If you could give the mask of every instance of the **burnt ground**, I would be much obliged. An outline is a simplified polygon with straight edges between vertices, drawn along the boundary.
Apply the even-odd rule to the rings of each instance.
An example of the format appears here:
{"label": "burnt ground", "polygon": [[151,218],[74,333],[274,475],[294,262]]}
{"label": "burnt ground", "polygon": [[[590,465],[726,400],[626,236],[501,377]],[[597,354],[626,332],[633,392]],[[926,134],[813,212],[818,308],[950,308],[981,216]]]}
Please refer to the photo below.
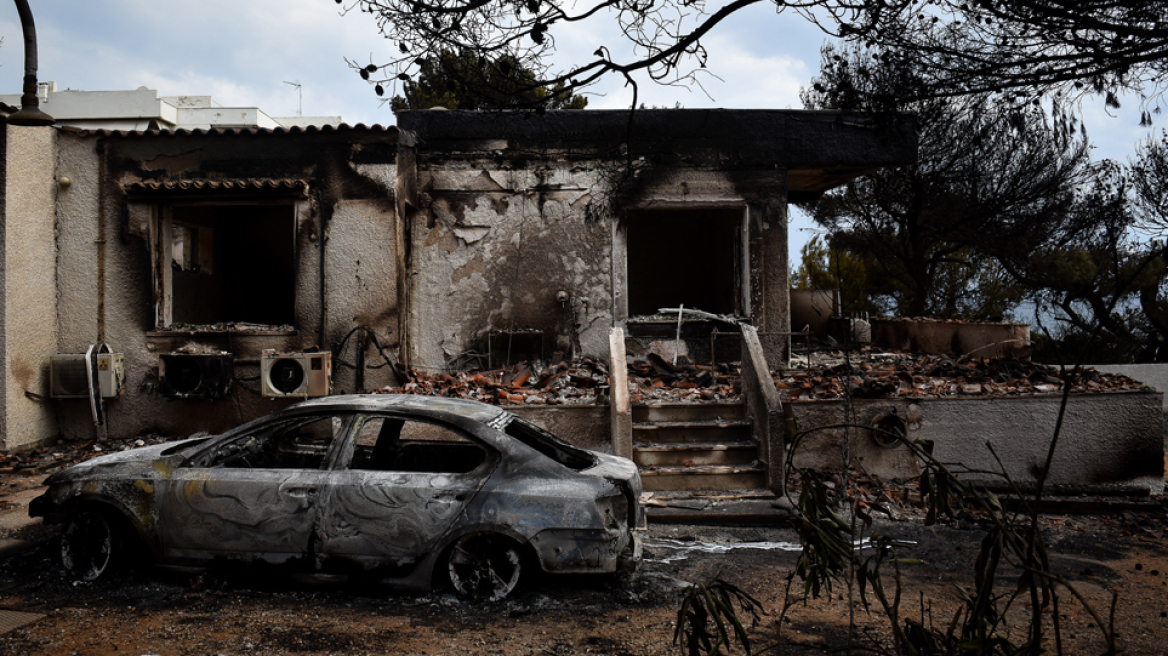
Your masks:
{"label": "burnt ground", "polygon": [[[854,611],[858,636],[886,644],[887,620],[868,613],[840,587],[821,599],[793,606],[778,631],[787,573],[794,567],[798,553],[774,548],[750,548],[742,543],[795,541],[791,529],[650,526],[644,569],[631,577],[543,577],[529,583],[506,602],[481,604],[462,601],[447,590],[412,596],[375,586],[297,580],[284,571],[259,569],[183,574],[145,567],[129,570],[114,580],[89,584],[70,580],[59,570],[54,528],[38,524],[0,531],[0,538],[22,539],[33,546],[0,558],[0,609],[44,614],[44,618],[0,636],[0,654],[100,655],[255,654],[531,654],[563,656],[578,654],[677,654],[671,639],[684,584],[720,576],[755,595],[770,613],[755,625],[754,646],[779,654],[841,654],[848,639],[848,610]],[[1105,614],[1113,590],[1120,594],[1116,612],[1121,647],[1131,654],[1163,654],[1168,640],[1168,543],[1165,539],[1163,505],[1148,512],[1118,512],[1092,516],[1047,516],[1043,522],[1054,567]],[[918,513],[904,512],[908,519],[877,521],[876,528],[913,544],[898,548],[898,555],[927,561],[902,569],[902,612],[910,617],[932,616],[937,623],[946,624],[955,606],[954,582],[965,583],[984,533],[973,518],[928,528],[921,524]],[[1092,621],[1068,595],[1062,595],[1065,654],[1101,653],[1104,646]],[[0,512],[15,513],[41,478],[0,476]],[[1010,569],[1003,568],[1002,590],[1011,586]]]}

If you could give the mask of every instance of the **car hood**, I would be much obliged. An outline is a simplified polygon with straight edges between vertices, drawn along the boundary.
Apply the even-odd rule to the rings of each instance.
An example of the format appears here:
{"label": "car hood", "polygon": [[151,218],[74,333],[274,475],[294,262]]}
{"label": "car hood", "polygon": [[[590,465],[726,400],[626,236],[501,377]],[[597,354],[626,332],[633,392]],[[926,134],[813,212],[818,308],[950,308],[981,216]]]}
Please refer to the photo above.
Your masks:
{"label": "car hood", "polygon": [[164,457],[163,452],[174,449],[181,450],[182,445],[206,439],[202,436],[104,455],[76,464],[47,478],[44,484],[49,485],[70,482],[86,478],[112,476],[140,476],[148,472],[163,473],[183,458],[178,452]]}

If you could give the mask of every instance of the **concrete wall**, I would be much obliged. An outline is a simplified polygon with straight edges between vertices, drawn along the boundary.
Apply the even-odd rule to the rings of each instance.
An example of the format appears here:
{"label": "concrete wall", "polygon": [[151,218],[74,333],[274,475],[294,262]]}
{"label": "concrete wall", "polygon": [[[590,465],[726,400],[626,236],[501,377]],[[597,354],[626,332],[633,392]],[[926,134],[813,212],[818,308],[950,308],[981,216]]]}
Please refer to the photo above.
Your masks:
{"label": "concrete wall", "polygon": [[872,344],[918,353],[968,355],[980,358],[993,358],[1010,357],[1026,350],[1030,344],[1030,325],[1025,323],[1011,322],[994,323],[988,322],[952,322],[918,319],[873,319],[872,324]]}
{"label": "concrete wall", "polygon": [[[1054,429],[1060,401],[1058,396],[1024,397],[853,401],[855,424],[870,426],[876,417],[893,412],[906,420],[909,439],[932,441],[935,456],[945,463],[959,463],[968,469],[999,470],[987,444],[991,445],[1015,482],[1034,481],[1034,473],[1043,464]],[[1160,492],[1164,481],[1164,446],[1162,438],[1162,394],[1158,392],[1072,395],[1048,482],[1056,488],[1107,490],[1139,489]],[[877,445],[868,430],[852,430],[849,445],[853,459],[873,473],[884,478],[909,478],[919,473],[916,463],[905,446],[890,448]],[[795,466],[826,468],[840,466],[844,451],[844,430],[839,428],[809,434],[796,449]],[[841,401],[804,401],[791,404],[801,429],[845,423],[845,407]],[[985,477],[971,474],[967,478]]]}
{"label": "concrete wall", "polygon": [[6,126],[3,186],[3,220],[0,228],[0,310],[3,314],[0,323],[0,360],[3,366],[3,389],[0,419],[0,447],[9,451],[25,448],[50,438],[53,433],[51,406],[43,399],[48,393],[48,362],[56,343],[56,258],[54,198],[57,189],[54,151],[57,133],[51,128]]}
{"label": "concrete wall", "polygon": [[[419,182],[426,196],[412,226],[410,327],[411,366],[440,371],[465,351],[485,351],[487,332],[492,329],[533,328],[544,331],[544,352],[574,350],[600,358],[606,352],[608,331],[612,324],[611,230],[608,224],[586,221],[584,207],[597,180],[589,171],[572,170],[564,163],[553,163],[545,168],[501,170],[494,161],[477,161],[419,171]],[[567,308],[556,301],[557,291],[566,291],[571,297]]]}
{"label": "concrete wall", "polygon": [[[640,110],[634,113],[615,111],[550,111],[545,113],[412,111],[399,114],[398,123],[416,149],[418,193],[406,200],[418,212],[411,220],[410,365],[442,370],[469,351],[483,351],[485,334],[492,328],[529,327],[544,331],[546,348],[603,358],[607,330],[628,320],[626,227],[638,213],[659,210],[740,210],[749,217],[738,248],[738,269],[749,273],[749,285],[736,307],[758,328],[768,360],[778,366],[788,354],[789,308],[787,198],[809,199],[874,167],[909,163],[915,159],[915,124],[911,117],[886,117],[882,120],[836,113],[750,110]],[[678,277],[698,275],[703,263],[662,258],[662,267],[675,267]],[[558,290],[572,295],[571,306],[560,313],[553,299]]]}
{"label": "concrete wall", "polygon": [[[220,431],[271,412],[293,401],[262,398],[259,392],[259,360],[262,350],[301,351],[314,346],[334,351],[334,389],[353,392],[355,352],[364,334],[358,331],[340,348],[342,340],[360,325],[370,330],[391,355],[396,353],[401,321],[397,308],[397,218],[393,208],[395,132],[356,131],[338,134],[111,137],[61,130],[56,167],[74,183],[56,194],[58,240],[57,289],[43,298],[59,298],[51,349],[36,361],[47,364],[49,353],[82,353],[89,344],[101,341],[125,355],[126,385],[120,398],[106,401],[109,436],[124,437],[149,432],[180,436],[201,430]],[[214,179],[262,177],[306,179],[308,196],[297,199],[294,331],[249,332],[160,331],[156,319],[148,222],[151,210],[171,202],[243,202],[211,192],[197,199],[164,193],[148,198],[128,198],[122,189],[138,180]],[[220,350],[235,354],[235,391],[223,400],[169,399],[158,393],[158,355],[183,349]],[[55,399],[44,404],[56,414],[56,433],[68,439],[88,439],[95,435],[87,400]],[[391,383],[392,374],[375,348],[366,343],[366,389]]]}
{"label": "concrete wall", "polygon": [[1166,393],[1164,409],[1168,414],[1168,364],[1154,363],[1144,364],[1089,365],[1090,367],[1104,373],[1118,374],[1127,376],[1159,391]]}

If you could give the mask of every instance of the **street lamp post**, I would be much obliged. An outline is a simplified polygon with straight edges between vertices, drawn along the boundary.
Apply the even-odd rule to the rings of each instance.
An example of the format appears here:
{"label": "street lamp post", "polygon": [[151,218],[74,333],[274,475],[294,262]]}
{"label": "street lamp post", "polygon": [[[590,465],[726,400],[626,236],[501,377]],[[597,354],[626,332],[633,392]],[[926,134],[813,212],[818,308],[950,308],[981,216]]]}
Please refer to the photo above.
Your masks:
{"label": "street lamp post", "polygon": [[53,118],[39,108],[37,74],[37,45],[35,27],[32,13],[27,0],[15,0],[22,25],[24,39],[25,73],[23,81],[23,94],[21,100],[21,109],[8,117],[7,122],[12,125],[27,126],[44,126],[51,125],[55,122]]}

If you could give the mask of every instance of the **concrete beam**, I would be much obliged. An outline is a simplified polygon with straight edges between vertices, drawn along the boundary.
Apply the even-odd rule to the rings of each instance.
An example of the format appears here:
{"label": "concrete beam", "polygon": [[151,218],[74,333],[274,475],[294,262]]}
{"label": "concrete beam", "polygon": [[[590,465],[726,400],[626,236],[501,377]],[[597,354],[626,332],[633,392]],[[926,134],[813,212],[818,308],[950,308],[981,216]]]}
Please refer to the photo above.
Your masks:
{"label": "concrete beam", "polygon": [[645,157],[656,163],[684,162],[691,166],[704,161],[725,169],[788,169],[792,192],[815,195],[874,168],[910,164],[916,161],[916,117],[905,115],[870,115],[823,111],[707,109],[674,109],[666,110],[638,110],[630,117],[628,110],[558,110],[538,114],[527,112],[412,111],[397,115],[399,128],[416,132],[425,153],[469,153],[499,150],[562,150],[575,156],[624,157],[625,150],[634,157]]}
{"label": "concrete beam", "polygon": [[609,337],[610,359],[609,365],[610,379],[610,411],[612,442],[612,452],[616,455],[632,459],[632,419],[628,385],[628,379],[624,330],[620,327],[613,327]]}

